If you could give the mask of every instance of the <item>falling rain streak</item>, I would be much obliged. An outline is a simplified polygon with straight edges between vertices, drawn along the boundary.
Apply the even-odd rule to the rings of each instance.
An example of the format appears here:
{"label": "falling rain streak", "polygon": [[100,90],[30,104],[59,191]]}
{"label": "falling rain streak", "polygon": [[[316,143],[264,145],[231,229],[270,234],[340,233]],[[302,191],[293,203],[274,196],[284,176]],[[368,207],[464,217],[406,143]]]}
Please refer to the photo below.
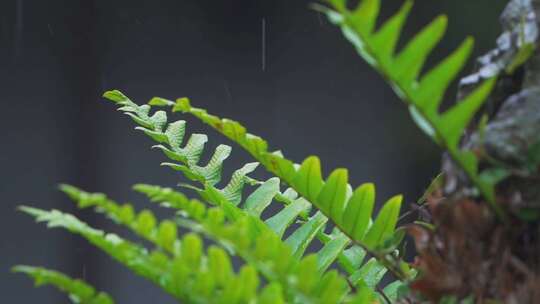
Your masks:
{"label": "falling rain streak", "polygon": [[262,43],[261,58],[262,60],[261,65],[262,71],[265,71],[266,67],[266,22],[265,18],[262,18],[261,22],[262,28]]}

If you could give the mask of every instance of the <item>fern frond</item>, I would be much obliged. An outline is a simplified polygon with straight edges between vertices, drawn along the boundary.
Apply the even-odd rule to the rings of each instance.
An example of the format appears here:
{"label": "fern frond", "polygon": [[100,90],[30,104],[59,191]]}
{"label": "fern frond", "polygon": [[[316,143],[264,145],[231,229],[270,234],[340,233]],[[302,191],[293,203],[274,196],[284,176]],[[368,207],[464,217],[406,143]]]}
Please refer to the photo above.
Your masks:
{"label": "fern frond", "polygon": [[447,25],[447,17],[442,15],[426,26],[398,52],[396,47],[406,20],[413,4],[413,0],[407,0],[398,12],[375,30],[375,26],[379,13],[380,0],[362,0],[358,6],[350,10],[346,6],[346,0],[330,0],[329,2],[333,8],[317,7],[328,16],[330,21],[340,27],[344,35],[354,46],[360,55],[386,79],[400,98],[406,102],[413,118],[420,128],[438,144],[447,151],[454,160],[463,170],[501,219],[505,219],[505,214],[495,201],[494,184],[479,173],[478,160],[472,151],[464,150],[459,147],[459,142],[465,129],[493,89],[496,79],[490,78],[450,109],[440,112],[440,106],[448,87],[464,66],[472,51],[474,42],[469,36],[453,53],[423,75],[420,75],[431,52],[444,35]]}
{"label": "fern frond", "polygon": [[[204,235],[240,257],[253,267],[270,282],[278,282],[283,286],[286,293],[292,295],[292,299],[302,299],[314,302],[317,296],[312,289],[300,289],[295,282],[300,282],[304,281],[306,274],[297,272],[295,267],[303,261],[293,255],[290,247],[280,240],[278,236],[260,222],[259,218],[241,210],[237,212],[233,222],[227,221],[223,210],[219,207],[214,207],[207,209],[205,205],[195,200],[188,200],[182,193],[174,192],[176,201],[175,205],[194,221],[187,221],[181,218],[177,221],[181,226],[193,231]],[[88,193],[71,186],[65,186],[61,187],[76,201],[81,208],[94,207],[99,212],[103,212],[111,219],[131,229],[137,234],[172,253],[174,257],[182,254],[180,243],[176,238],[176,225],[170,221],[164,221],[158,226],[154,217],[150,211],[142,211],[137,217],[130,204],[120,205],[100,193]],[[341,283],[341,287],[331,292],[337,300],[347,294],[349,290],[346,280],[340,277],[336,279]],[[324,271],[318,271],[311,279],[322,279]],[[169,223],[175,227],[164,229],[163,223]],[[141,215],[145,215],[148,220],[141,220]],[[127,217],[124,210],[130,210]]]}
{"label": "fern frond", "polygon": [[[337,255],[341,254],[344,260],[341,265],[346,267],[350,275],[348,281],[354,286],[364,286],[373,292],[380,281],[388,269],[374,258],[369,259],[367,262],[363,263],[366,256],[366,251],[357,246],[351,247],[343,251],[343,250],[350,242],[349,238],[339,232],[330,236],[321,250],[315,255],[305,255],[299,263],[298,277],[298,282],[308,282],[312,281],[317,277],[318,273],[324,273],[332,262],[336,259]],[[150,185],[140,184],[133,187],[138,191],[147,195],[152,201],[160,204],[166,207],[172,207],[179,210],[187,216],[192,215],[196,216],[202,214],[203,206],[199,208],[193,208],[193,203],[189,203],[184,195],[170,188],[166,188]],[[247,238],[237,234],[233,234],[225,237],[225,241],[234,243]],[[403,286],[402,282],[397,281],[389,287],[395,286],[393,290],[385,288],[384,292],[387,297],[392,297],[397,286]],[[246,260],[257,265],[258,259],[253,257],[249,252],[239,253]],[[261,245],[270,242],[280,243],[278,239],[269,235],[261,238],[266,240]],[[270,261],[266,264],[282,263],[291,257],[281,255],[277,261]],[[314,264],[309,267],[310,272],[307,272],[301,265],[310,261]],[[219,235],[223,230],[220,225],[215,225],[216,229],[215,234]],[[186,223],[187,227],[194,228],[194,223]],[[275,272],[269,276],[275,278]],[[281,250],[290,251],[287,247]],[[305,291],[306,289],[301,286],[299,288]],[[268,242],[268,238],[275,240]],[[357,294],[362,292],[357,289]],[[263,269],[260,273],[266,273]],[[270,229],[274,229],[270,224]],[[290,273],[288,277],[293,277]],[[201,223],[200,217],[198,223]]]}
{"label": "fern frond", "polygon": [[[309,210],[310,204],[302,198],[293,201],[280,211],[273,216],[265,220],[266,226],[278,236],[283,237],[286,229],[295,221],[302,221],[306,227],[299,231],[297,235],[286,240],[294,248],[301,247],[293,245],[301,243],[304,244],[309,243],[310,237],[299,238],[300,231],[306,231],[310,228],[308,235],[317,232],[317,237],[325,245],[318,254],[320,264],[319,269],[322,271],[337,259],[342,258],[341,265],[351,274],[357,269],[367,253],[360,248],[354,247],[344,250],[351,242],[341,234],[326,235],[316,223],[321,221],[320,213],[311,219],[307,216],[300,216],[300,212]],[[146,194],[151,201],[161,204],[166,207],[171,207],[180,211],[181,214],[200,220],[200,215],[204,213],[204,206],[195,206],[194,202],[189,200],[183,194],[172,189],[158,186],[142,184],[134,185],[134,190]],[[268,198],[260,197],[268,195],[268,191],[264,187],[260,187],[249,196],[244,205],[244,217],[251,217],[253,221],[259,221],[260,211],[254,212],[252,208],[259,204],[266,206]],[[302,256],[298,250],[293,250],[296,256]],[[264,226],[260,226],[260,230],[266,230]],[[232,220],[238,220],[238,218],[230,219]],[[259,210],[259,206],[254,209]]]}
{"label": "fern frond", "polygon": [[122,264],[139,275],[155,283],[171,294],[175,292],[165,283],[163,278],[167,276],[167,272],[170,267],[170,263],[165,256],[157,252],[150,253],[143,247],[132,243],[119,237],[118,235],[110,233],[108,234],[101,230],[95,229],[70,214],[63,213],[57,210],[45,211],[40,209],[23,206],[20,210],[36,218],[37,222],[45,222],[49,228],[64,228],[72,233],[80,235],[92,244],[97,247]]}
{"label": "fern frond", "polygon": [[94,207],[96,211],[104,213],[114,221],[127,227],[137,235],[152,243],[166,252],[175,256],[180,255],[180,242],[177,238],[177,227],[174,222],[167,220],[159,222],[154,214],[149,210],[143,210],[137,214],[132,205],[126,203],[121,205],[111,200],[103,193],[88,193],[70,185],[61,185],[60,189],[68,195],[73,200],[78,203],[78,208],[85,208]]}
{"label": "fern frond", "polygon": [[[163,111],[158,111],[150,117],[149,113],[150,109],[148,105],[139,106],[132,101],[119,91],[109,91],[104,94],[105,97],[121,106],[119,110],[124,111],[133,118],[135,122],[142,126],[147,126],[145,133],[154,139],[162,142],[160,148],[170,158],[182,164],[168,164],[172,167],[182,168],[180,171],[189,178],[203,184],[203,189],[195,188],[204,199],[224,208],[229,219],[234,219],[240,215],[238,208],[231,208],[231,204],[235,206],[240,204],[242,187],[245,183],[260,184],[259,188],[250,195],[242,207],[250,213],[259,216],[265,208],[269,205],[273,198],[277,201],[285,202],[286,207],[264,222],[281,237],[294,221],[303,224],[291,234],[285,241],[294,251],[295,256],[301,257],[310,242],[317,238],[323,242],[324,247],[320,254],[321,260],[320,269],[326,269],[331,263],[337,259],[340,265],[351,275],[358,271],[366,254],[364,250],[356,246],[350,246],[350,240],[345,240],[344,234],[326,235],[324,229],[328,219],[320,212],[311,217],[306,217],[312,205],[304,199],[298,196],[294,190],[290,189],[281,194],[279,190],[279,179],[275,178],[262,183],[255,181],[245,176],[246,169],[242,169],[233,174],[233,178],[226,188],[220,190],[215,188],[212,183],[207,182],[207,177],[196,173],[197,165],[195,160],[191,161],[184,155],[189,152],[188,148],[191,138],[184,148],[180,147],[185,133],[185,122],[181,121],[170,123],[164,132],[166,123],[156,125],[153,121],[153,116],[166,117]],[[154,98],[150,103],[154,105],[167,105],[173,103],[164,99]],[[173,202],[167,204],[181,206],[186,203]],[[227,188],[236,190],[225,196]],[[170,128],[183,130],[179,132],[169,132]],[[182,195],[175,197],[172,201],[178,199],[183,200]],[[244,182],[240,182],[235,176],[244,178]],[[203,148],[198,148],[198,156],[202,152]],[[248,164],[250,172],[254,166]],[[190,138],[203,136],[195,134]],[[221,162],[226,158],[220,158]],[[159,195],[168,196],[162,193]],[[170,190],[165,191],[170,194]],[[234,197],[231,193],[236,193]]]}
{"label": "fern frond", "polygon": [[[256,269],[249,265],[244,265],[236,274],[233,270],[230,256],[222,248],[215,246],[209,246],[206,255],[203,251],[203,242],[197,234],[191,233],[186,234],[181,240],[180,253],[172,258],[157,251],[149,253],[143,248],[112,234],[106,234],[102,231],[94,229],[71,215],[56,210],[48,211],[23,206],[21,210],[34,216],[41,222],[47,222],[48,227],[62,227],[74,233],[79,234],[136,273],[150,280],[178,299],[195,303],[210,303],[219,299],[217,303],[248,303],[260,299],[261,303],[274,303],[261,300],[267,298],[274,298],[279,302],[285,299],[282,288],[276,288],[274,283],[259,289],[259,275]],[[271,297],[267,295],[271,292]]]}
{"label": "fern frond", "polygon": [[73,279],[59,272],[43,268],[24,265],[19,265],[12,268],[13,272],[25,274],[34,279],[36,286],[52,285],[61,291],[68,294],[72,303],[77,304],[114,304],[113,299],[106,293],[96,291],[93,287],[81,280],[77,279]]}
{"label": "fern frond", "polygon": [[[306,205],[310,202],[320,210],[324,215],[332,220],[340,230],[352,240],[373,255],[400,278],[404,279],[410,276],[408,266],[404,263],[393,261],[393,257],[382,252],[397,245],[387,243],[394,236],[402,200],[402,196],[395,196],[386,202],[376,218],[372,220],[373,209],[375,201],[375,190],[373,184],[364,184],[352,191],[352,187],[348,183],[348,172],[344,169],[338,169],[331,173],[325,182],[322,177],[319,159],[314,156],[308,157],[300,166],[285,158],[281,152],[269,152],[267,142],[260,137],[247,133],[246,128],[236,121],[225,119],[209,114],[203,109],[192,107],[188,99],[182,97],[176,103],[169,101],[165,104],[173,107],[173,111],[181,111],[195,116],[238,144],[246,150],[268,170],[284,181],[303,197]],[[286,207],[293,209],[293,204]]]}

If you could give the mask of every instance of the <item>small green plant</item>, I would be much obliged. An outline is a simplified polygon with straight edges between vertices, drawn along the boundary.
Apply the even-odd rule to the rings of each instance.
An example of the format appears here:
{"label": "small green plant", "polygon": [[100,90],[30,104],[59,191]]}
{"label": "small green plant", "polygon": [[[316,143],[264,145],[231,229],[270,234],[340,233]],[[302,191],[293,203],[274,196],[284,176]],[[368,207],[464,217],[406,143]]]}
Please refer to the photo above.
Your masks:
{"label": "small green plant", "polygon": [[[248,132],[239,122],[220,118],[192,105],[186,97],[173,101],[156,97],[147,104],[138,105],[118,90],[103,94],[137,124],[137,128],[155,142],[154,148],[161,151],[170,160],[161,164],[179,172],[186,178],[178,189],[138,183],[133,188],[153,202],[172,211],[169,218],[160,221],[150,210],[137,211],[131,204],[120,204],[101,193],[89,193],[70,185],[59,187],[81,208],[92,208],[114,222],[127,228],[153,246],[149,249],[141,244],[89,226],[72,215],[56,210],[47,211],[24,206],[19,209],[54,228],[62,228],[81,236],[138,275],[144,277],[183,303],[378,303],[397,302],[400,297],[408,294],[409,285],[417,279],[417,271],[401,256],[405,229],[397,226],[403,199],[398,195],[387,199],[378,213],[374,213],[375,185],[368,183],[355,187],[349,184],[347,169],[335,169],[325,179],[317,156],[307,157],[300,165],[286,158],[281,150],[271,151],[266,140]],[[439,108],[447,89],[467,61],[473,46],[473,38],[467,38],[460,47],[435,67],[421,75],[426,59],[443,35],[447,24],[446,16],[438,17],[421,31],[397,53],[396,46],[406,19],[412,7],[412,1],[406,1],[398,12],[376,29],[380,0],[364,0],[351,10],[344,0],[329,0],[329,6],[315,6],[336,24],[365,60],[384,76],[405,103],[421,129],[446,151],[477,191],[477,199],[487,202],[500,222],[505,223],[511,218],[497,200],[495,180],[480,170],[478,157],[471,149],[460,146],[461,136],[496,84],[496,76],[490,77],[454,106],[441,113]],[[247,164],[234,172],[222,188],[222,163],[229,157],[232,147],[223,144],[216,147],[206,165],[200,162],[208,137],[203,134],[193,134],[186,140],[186,120],[169,121],[166,109],[192,116],[204,122],[248,152],[257,162]],[[111,297],[78,280],[73,280],[57,272],[26,266],[16,266],[13,271],[29,274],[39,285],[50,284],[69,294],[73,303],[113,303]],[[248,176],[260,165],[275,177],[261,181]],[[279,210],[268,217],[261,216],[270,205]],[[439,178],[423,199],[441,188]],[[322,248],[311,253],[306,249],[316,242]],[[386,275],[394,281],[383,287],[379,284]],[[198,197],[189,198],[180,189],[188,189]],[[428,223],[419,223],[424,227],[435,228]],[[232,263],[233,256],[242,262]]]}

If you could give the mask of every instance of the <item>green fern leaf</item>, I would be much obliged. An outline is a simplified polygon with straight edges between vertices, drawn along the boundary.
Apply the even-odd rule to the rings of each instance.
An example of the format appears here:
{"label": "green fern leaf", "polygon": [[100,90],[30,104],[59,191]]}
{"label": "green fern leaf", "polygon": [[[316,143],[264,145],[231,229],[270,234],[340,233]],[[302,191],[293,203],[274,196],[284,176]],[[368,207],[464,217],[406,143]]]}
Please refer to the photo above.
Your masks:
{"label": "green fern leaf", "polygon": [[114,304],[113,299],[107,294],[103,292],[97,292],[93,287],[82,281],[73,279],[59,272],[39,267],[35,267],[23,265],[13,267],[12,271],[18,273],[23,273],[33,278],[35,282],[36,286],[51,285],[68,294],[72,303],[79,304]]}
{"label": "green fern leaf", "polygon": [[315,238],[319,231],[323,228],[326,223],[328,219],[321,213],[317,213],[303,225],[287,238],[285,242],[291,247],[295,255],[299,257],[303,255],[310,242]]}
{"label": "green fern leaf", "polygon": [[382,208],[377,217],[375,221],[363,239],[363,242],[369,247],[373,248],[379,244],[381,244],[391,236],[395,230],[396,223],[398,218],[402,200],[402,196],[396,196],[388,201]]}
{"label": "green fern leaf", "polygon": [[[56,210],[46,211],[28,207],[20,207],[23,211],[36,217],[38,221],[46,221],[49,227],[61,227],[82,236],[139,275],[149,279],[179,300],[210,303],[217,299],[222,299],[222,303],[244,303],[257,302],[261,299],[271,296],[277,299],[284,299],[283,289],[274,287],[284,285],[290,277],[289,273],[292,260],[292,256],[285,248],[279,247],[279,239],[266,236],[257,242],[258,246],[263,246],[265,250],[245,242],[246,248],[241,245],[245,239],[239,238],[238,233],[250,231],[249,227],[241,224],[224,226],[221,221],[215,222],[215,212],[209,212],[205,226],[211,234],[235,244],[235,248],[244,252],[251,252],[252,258],[248,260],[255,265],[275,265],[275,270],[269,270],[274,274],[266,276],[273,286],[269,291],[267,287],[260,290],[259,271],[251,266],[243,266],[238,273],[234,273],[229,255],[220,247],[210,246],[205,255],[202,239],[196,233],[188,233],[182,237],[179,255],[171,257],[157,251],[149,253],[141,247],[112,234],[106,234],[102,231],[91,228],[71,215],[62,213]],[[159,228],[158,239],[168,243],[175,238],[176,232],[170,229],[171,222],[163,221]],[[313,303],[319,303],[313,295],[305,295],[290,286],[286,288],[291,298],[307,298]],[[92,290],[78,286],[69,286],[69,292],[84,292],[87,298]],[[274,252],[264,255],[266,259],[257,260],[255,252]],[[95,304],[105,304],[113,302],[83,302]],[[98,300],[103,301],[105,295],[96,295]],[[264,271],[268,271],[268,267],[261,267]],[[57,283],[66,285],[68,281]]]}
{"label": "green fern leaf", "polygon": [[[180,99],[174,108],[193,115],[214,128],[237,143],[247,151],[266,168],[287,183],[301,195],[312,203],[336,224],[340,230],[350,237],[354,241],[380,258],[385,259],[384,255],[379,255],[374,252],[375,248],[382,246],[386,239],[381,238],[371,239],[369,245],[362,241],[371,219],[374,201],[368,201],[370,197],[358,194],[351,197],[347,194],[351,186],[347,184],[347,175],[345,170],[338,168],[325,182],[322,178],[321,168],[319,159],[314,156],[307,157],[297,170],[293,162],[283,157],[281,153],[272,153],[262,149],[267,147],[267,143],[259,137],[251,135],[245,132],[245,128],[238,123],[228,119],[221,119],[216,116],[209,114],[205,110],[192,107],[188,100]],[[387,227],[394,228],[399,214],[399,209],[397,213],[393,212],[381,219],[389,221]],[[240,129],[244,131],[233,135],[223,132],[230,124],[229,128]],[[347,257],[340,257],[341,264],[346,263]],[[288,211],[302,212],[291,207]],[[384,233],[384,237],[391,237],[391,234]],[[400,272],[399,276],[407,276]],[[392,263],[385,260],[385,264]],[[396,207],[401,205],[391,204]],[[273,218],[270,223],[274,224]],[[284,226],[274,226],[280,228]]]}
{"label": "green fern leaf", "polygon": [[38,222],[46,222],[48,227],[53,228],[64,228],[75,234],[79,234],[95,246],[99,248],[118,261],[139,275],[155,283],[169,293],[173,295],[177,295],[170,283],[165,280],[168,276],[169,263],[163,260],[155,259],[156,255],[149,254],[146,249],[125,240],[114,234],[107,234],[100,230],[95,229],[82,222],[72,215],[63,213],[57,210],[48,211],[27,207],[20,207],[20,210],[35,217]]}
{"label": "green fern leaf", "polygon": [[[344,1],[329,1],[333,9],[317,7],[327,15],[330,21],[341,27],[343,34],[356,48],[362,57],[388,80],[400,98],[408,104],[411,115],[420,128],[438,144],[448,151],[450,155],[463,169],[501,219],[505,219],[505,214],[495,202],[494,191],[494,184],[481,179],[478,169],[470,154],[460,150],[459,142],[464,130],[492,90],[496,79],[488,80],[455,106],[443,113],[439,113],[439,107],[448,87],[463,67],[471,52],[474,39],[468,38],[450,55],[424,75],[420,76],[428,56],[443,37],[448,23],[446,16],[439,16],[411,39],[399,53],[395,54],[395,47],[412,6],[412,1],[406,1],[398,12],[376,30],[374,26],[378,18],[378,10],[372,9],[366,15],[366,8],[379,6],[372,0],[362,0],[359,6],[353,9],[348,9]],[[357,21],[360,14],[364,18],[361,22]]]}
{"label": "green fern leaf", "polygon": [[[187,177],[201,184],[203,188],[185,185],[189,188],[196,190],[203,200],[208,201],[223,209],[226,219],[233,221],[238,221],[244,218],[246,214],[250,214],[256,218],[270,205],[272,200],[282,203],[286,205],[281,211],[265,221],[267,226],[262,226],[263,222],[256,220],[251,221],[262,231],[268,229],[275,232],[281,238],[285,231],[295,222],[300,224],[283,243],[290,245],[295,259],[301,259],[306,249],[316,238],[329,248],[336,248],[331,241],[334,237],[327,235],[324,231],[328,218],[322,213],[310,218],[308,214],[310,207],[309,201],[296,199],[296,191],[289,189],[283,193],[279,192],[279,184],[280,180],[276,179],[265,182],[259,182],[246,175],[256,167],[256,163],[250,164],[234,173],[228,185],[222,189],[213,188],[213,183],[208,181],[208,177],[200,173],[200,168],[196,162],[191,162],[185,157],[184,148],[180,148],[181,141],[177,141],[175,149],[171,144],[164,143],[158,147],[170,158],[181,163],[171,163],[166,165],[179,170]],[[283,158],[279,152],[273,153],[267,153],[267,143],[259,137],[247,133],[244,127],[238,123],[207,114],[204,110],[192,108],[193,111],[199,113],[214,124],[215,128],[233,138],[241,139],[249,150],[267,157],[256,158],[266,166],[276,160],[287,175],[279,176],[290,184],[295,180],[309,191],[313,191],[312,196],[316,198],[325,183],[320,176],[320,166],[316,157],[306,160],[304,171],[298,170],[306,173],[305,177],[298,173],[293,163]],[[366,251],[358,251],[348,244],[337,255],[337,261],[350,275],[354,273],[360,266]],[[246,184],[255,185],[259,187],[246,202],[242,202],[242,190]],[[339,192],[341,196],[345,195],[348,201],[351,190],[351,186],[341,183],[342,178],[337,181],[336,187],[340,189],[345,188],[345,194]],[[188,99],[179,99],[174,109],[187,109],[191,107]],[[162,204],[182,208],[186,208],[187,203],[169,202],[159,199]],[[320,257],[325,259],[325,263],[336,261],[333,250],[327,249],[329,255]],[[164,193],[157,194],[148,192],[155,192],[156,188],[145,186],[147,194],[160,196]],[[137,106],[129,100],[131,107],[144,107]],[[147,120],[148,115],[139,117]],[[333,211],[338,213],[342,215],[344,211]],[[314,173],[316,178],[309,181]],[[344,210],[345,204],[340,208]],[[314,164],[314,168],[308,167]],[[260,200],[255,203],[255,199]],[[244,237],[236,236],[241,239]]]}
{"label": "green fern leaf", "polygon": [[275,196],[279,193],[279,188],[280,180],[277,178],[271,178],[265,182],[251,194],[246,198],[245,205],[245,209],[250,213],[255,216],[259,217],[264,210],[266,208],[270,205]]}
{"label": "green fern leaf", "polygon": [[287,206],[279,212],[274,215],[265,221],[268,226],[280,237],[285,233],[285,231],[302,212],[307,212],[311,206],[309,202],[302,198],[296,200],[291,204]]}
{"label": "green fern leaf", "polygon": [[350,232],[353,237],[358,240],[362,240],[370,223],[371,217],[375,202],[375,188],[373,184],[369,183],[360,186],[355,190],[349,201],[345,212],[343,216],[343,228]]}
{"label": "green fern leaf", "polygon": [[325,272],[339,256],[345,249],[350,243],[350,239],[344,233],[339,233],[338,235],[333,237],[329,242],[325,244],[323,248],[317,253],[317,257],[318,265],[317,267],[320,272]]}
{"label": "green fern leaf", "polygon": [[351,281],[357,284],[364,285],[372,289],[377,285],[387,271],[387,268],[383,265],[379,263],[376,259],[372,258],[366,263],[355,273],[351,277]]}
{"label": "green fern leaf", "polygon": [[342,218],[345,207],[347,191],[348,179],[348,174],[347,170],[343,169],[338,169],[333,172],[330,175],[319,194],[316,200],[322,203],[320,206],[320,209],[327,214],[329,214],[330,218]]}

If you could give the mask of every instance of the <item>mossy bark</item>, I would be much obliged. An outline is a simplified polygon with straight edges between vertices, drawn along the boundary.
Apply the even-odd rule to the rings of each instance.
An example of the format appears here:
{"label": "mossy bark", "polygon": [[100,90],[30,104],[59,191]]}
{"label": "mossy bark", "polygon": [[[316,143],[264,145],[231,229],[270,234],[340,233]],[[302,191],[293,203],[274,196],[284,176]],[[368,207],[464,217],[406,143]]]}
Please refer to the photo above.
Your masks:
{"label": "mossy bark", "polygon": [[460,301],[468,298],[475,303],[538,303],[540,299],[540,54],[538,44],[540,17],[540,0],[511,0],[501,16],[504,33],[498,38],[496,48],[478,59],[475,72],[461,80],[458,96],[463,96],[486,79],[499,74],[497,85],[484,110],[485,119],[478,118],[477,123],[471,127],[462,144],[466,148],[473,150],[478,155],[481,171],[497,181],[496,194],[498,203],[509,216],[510,221],[506,223],[498,221],[492,211],[477,194],[465,175],[448,157],[443,159],[444,185],[433,194],[428,201],[435,229],[431,231],[416,226],[409,229],[415,239],[418,252],[417,264],[421,272],[418,280],[411,285],[417,296],[409,300],[418,303],[438,303],[443,297],[454,297]]}

